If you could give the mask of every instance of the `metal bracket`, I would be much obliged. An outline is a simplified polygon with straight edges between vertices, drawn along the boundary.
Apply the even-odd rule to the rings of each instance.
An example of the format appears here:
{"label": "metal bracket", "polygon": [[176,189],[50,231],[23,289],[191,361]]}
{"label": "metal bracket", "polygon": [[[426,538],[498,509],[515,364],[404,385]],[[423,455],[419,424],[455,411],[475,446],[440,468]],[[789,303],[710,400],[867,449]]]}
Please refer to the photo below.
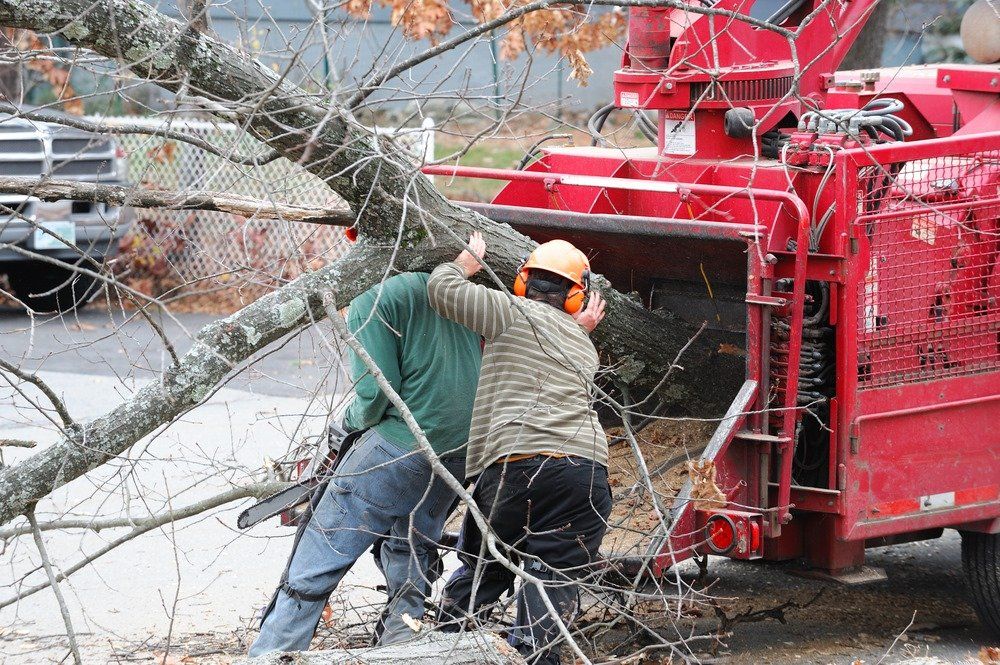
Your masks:
{"label": "metal bracket", "polygon": [[789,302],[784,298],[754,294],[746,294],[745,302],[752,304],[775,307],[785,307]]}

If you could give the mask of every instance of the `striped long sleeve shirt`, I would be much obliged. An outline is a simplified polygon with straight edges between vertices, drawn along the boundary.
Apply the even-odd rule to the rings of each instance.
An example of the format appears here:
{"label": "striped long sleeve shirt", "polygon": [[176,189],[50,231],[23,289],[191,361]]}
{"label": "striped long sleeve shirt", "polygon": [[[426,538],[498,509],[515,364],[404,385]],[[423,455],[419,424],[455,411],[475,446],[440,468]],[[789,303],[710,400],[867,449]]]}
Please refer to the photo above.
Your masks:
{"label": "striped long sleeve shirt", "polygon": [[462,268],[456,262],[437,266],[428,282],[429,303],[438,313],[482,335],[485,340],[483,362],[474,403],[467,454],[466,475],[473,478],[491,464],[509,455],[551,453],[581,456],[607,466],[608,452],[607,440],[592,404],[592,385],[599,363],[597,352],[586,331],[570,315],[547,304],[524,299],[515,304],[508,295],[468,281]]}

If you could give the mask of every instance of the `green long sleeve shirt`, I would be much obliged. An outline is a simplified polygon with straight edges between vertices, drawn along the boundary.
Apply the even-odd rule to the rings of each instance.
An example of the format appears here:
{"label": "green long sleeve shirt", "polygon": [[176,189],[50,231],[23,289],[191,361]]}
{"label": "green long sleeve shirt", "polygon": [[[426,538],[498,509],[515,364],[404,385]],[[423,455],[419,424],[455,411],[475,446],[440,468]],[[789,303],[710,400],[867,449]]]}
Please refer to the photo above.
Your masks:
{"label": "green long sleeve shirt", "polygon": [[[348,326],[413,414],[435,452],[441,455],[464,455],[482,359],[479,336],[468,329],[437,314],[429,305],[427,293],[428,273],[404,273],[392,277],[355,298],[350,305],[347,318]],[[372,426],[380,435],[404,449],[413,450],[416,441],[398,411],[390,402],[357,354],[349,350],[350,372],[355,385],[356,397],[347,409],[345,423],[356,430]]]}

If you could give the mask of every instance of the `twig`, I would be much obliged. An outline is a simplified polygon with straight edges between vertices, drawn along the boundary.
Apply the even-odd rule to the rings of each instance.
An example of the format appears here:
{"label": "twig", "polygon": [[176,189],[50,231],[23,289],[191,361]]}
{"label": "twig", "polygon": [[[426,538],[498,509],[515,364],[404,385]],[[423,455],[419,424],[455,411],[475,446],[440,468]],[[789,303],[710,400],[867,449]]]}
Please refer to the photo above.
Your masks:
{"label": "twig", "polygon": [[714,600],[710,601],[716,615],[720,619],[719,636],[729,633],[732,626],[741,623],[754,623],[772,619],[782,624],[787,622],[785,614],[787,610],[796,609],[805,609],[816,603],[825,592],[825,587],[819,590],[811,599],[804,603],[800,603],[791,599],[771,608],[757,609],[750,608],[736,615],[728,616],[718,602]]}
{"label": "twig", "polygon": [[82,665],[82,661],[68,608],[66,604],[47,553],[34,512],[34,504],[25,513],[31,527],[35,543],[41,557],[44,568],[49,580],[49,584],[53,590],[63,619],[70,648],[76,665]]}
{"label": "twig", "polygon": [[875,665],[881,665],[890,654],[900,640],[913,625],[917,614],[915,610],[907,626],[897,635],[892,643],[884,654],[880,658]]}
{"label": "twig", "polygon": [[[23,381],[30,383],[40,390],[50,402],[62,421],[65,428],[69,429],[75,427],[75,422],[70,415],[63,402],[47,384],[39,377],[35,374],[25,372],[14,365],[0,358],[0,369],[1,369],[15,376]],[[17,447],[34,447],[33,443],[30,445],[21,445]]]}
{"label": "twig", "polygon": [[29,448],[33,448],[37,446],[36,442],[27,440],[11,439],[0,439],[0,447],[10,447]]}

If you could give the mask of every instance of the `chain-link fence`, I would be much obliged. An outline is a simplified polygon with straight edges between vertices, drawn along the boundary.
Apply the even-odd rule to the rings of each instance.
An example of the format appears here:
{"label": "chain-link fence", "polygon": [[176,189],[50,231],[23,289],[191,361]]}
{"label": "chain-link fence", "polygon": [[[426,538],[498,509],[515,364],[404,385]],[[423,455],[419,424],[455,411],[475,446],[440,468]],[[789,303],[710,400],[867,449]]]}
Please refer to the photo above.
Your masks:
{"label": "chain-link fence", "polygon": [[[138,258],[137,272],[162,283],[158,289],[178,287],[200,289],[227,284],[273,286],[276,280],[293,278],[305,270],[314,269],[341,255],[346,250],[343,232],[340,228],[260,218],[248,219],[227,213],[200,211],[136,210],[136,222],[123,250]],[[241,165],[184,142],[128,132],[120,140],[129,160],[130,181],[138,185],[178,191],[216,191],[244,195],[264,201],[321,207],[347,206],[318,178],[284,157],[261,165]],[[191,135],[210,143],[224,155],[239,156],[264,155],[270,150],[233,124],[200,120],[123,117],[99,119],[103,124],[123,126],[141,125],[156,130],[166,129]],[[391,131],[399,144],[417,163],[434,158],[434,123],[428,120],[420,128]]]}

